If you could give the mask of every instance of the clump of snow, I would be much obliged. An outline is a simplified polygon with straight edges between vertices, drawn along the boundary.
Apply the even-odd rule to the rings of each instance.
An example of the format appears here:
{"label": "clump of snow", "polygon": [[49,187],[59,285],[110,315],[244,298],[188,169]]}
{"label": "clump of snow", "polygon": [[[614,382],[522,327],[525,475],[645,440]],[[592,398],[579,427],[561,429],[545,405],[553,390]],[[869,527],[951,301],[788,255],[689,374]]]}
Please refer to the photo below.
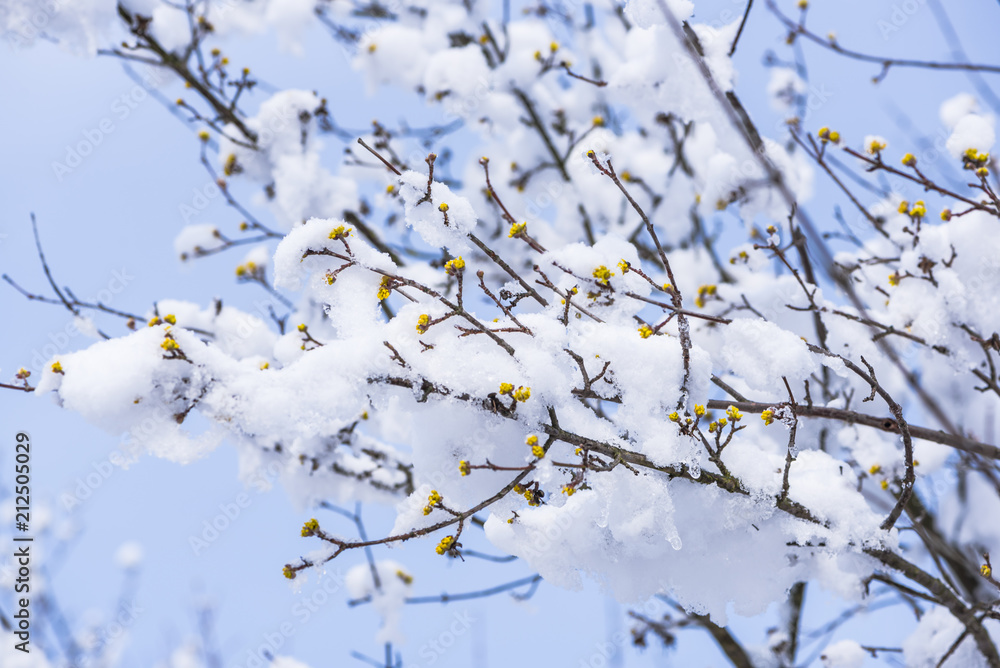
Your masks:
{"label": "clump of snow", "polygon": [[361,563],[351,568],[346,575],[345,582],[349,595],[354,599],[371,597],[371,604],[382,619],[382,625],[376,636],[375,642],[379,644],[388,643],[400,643],[405,640],[400,627],[402,609],[411,591],[413,578],[401,564],[391,560],[383,560],[375,563],[375,569],[378,575],[378,587],[376,585],[371,566],[367,563]]}
{"label": "clump of snow", "polygon": [[945,145],[954,158],[960,158],[970,147],[982,153],[988,153],[992,148],[996,139],[993,119],[975,114],[969,114],[958,120]]}
{"label": "clump of snow", "polygon": [[726,91],[731,90],[736,81],[736,72],[729,53],[732,44],[740,25],[740,18],[726,25],[718,28],[707,24],[693,24],[692,28],[697,36],[702,47],[706,64],[709,66],[713,77],[721,90]]}
{"label": "clump of snow", "polygon": [[425,33],[416,27],[393,24],[387,24],[364,34],[359,44],[358,52],[351,64],[354,69],[362,72],[369,83],[369,93],[373,92],[376,84],[392,84],[405,88],[412,89],[419,85],[425,72],[430,54]]}
{"label": "clump of snow", "polygon": [[271,663],[271,668],[310,668],[307,664],[292,658],[283,656],[275,656]]}
{"label": "clump of snow", "polygon": [[113,0],[13,0],[0,4],[0,33],[13,47],[25,47],[33,45],[38,39],[49,38],[59,43],[61,47],[75,54],[90,56],[96,55],[98,49],[105,46],[105,40],[111,31],[111,25],[117,19],[116,4]]}
{"label": "clump of snow", "polygon": [[743,318],[735,320],[724,330],[723,361],[752,388],[765,392],[769,395],[788,395],[780,378],[786,377],[794,393],[800,391],[804,381],[819,369],[819,363],[801,338],[771,322],[758,319]]}
{"label": "clump of snow", "polygon": [[191,29],[187,12],[182,8],[164,4],[158,4],[152,13],[151,32],[165,49],[171,52],[177,52],[189,43],[191,39]]}
{"label": "clump of snow", "polygon": [[174,250],[180,259],[186,260],[205,252],[216,250],[225,244],[216,225],[210,224],[194,224],[185,226],[175,238],[174,243]]}
{"label": "clump of snow", "polygon": [[799,97],[803,95],[807,89],[806,82],[799,76],[793,67],[771,67],[767,91],[772,109],[781,112],[787,111],[793,107]]}
{"label": "clump of snow", "polygon": [[823,662],[824,668],[861,668],[865,661],[867,654],[858,643],[852,640],[842,640],[826,646],[820,658]]}
{"label": "clump of snow", "polygon": [[[944,655],[949,652],[957,639],[965,630],[965,626],[944,607],[934,607],[923,615],[914,631],[903,643],[903,656],[906,665],[911,668],[930,668],[938,666],[945,668],[983,668],[989,664],[979,651],[972,636],[967,636],[950,655],[947,661],[940,663]],[[993,620],[987,620],[985,624],[994,639],[1000,637],[1000,624]]]}
{"label": "clump of snow", "polygon": [[[270,203],[275,214],[286,230],[312,216],[339,217],[347,210],[357,206],[358,192],[356,183],[351,179],[333,174],[323,166],[320,155],[323,148],[316,116],[322,102],[313,91],[285,90],[277,93],[260,105],[257,115],[246,120],[245,126],[256,135],[257,150],[225,138],[220,143],[218,159],[221,166],[236,165],[232,178],[248,178],[259,183],[272,185],[274,195]],[[230,124],[226,129],[226,135],[246,141],[238,129]]]}
{"label": "clump of snow", "polygon": [[977,110],[978,104],[974,96],[968,93],[961,93],[941,103],[939,110],[939,117],[943,124],[949,129],[953,129],[961,119]]}
{"label": "clump of snow", "polygon": [[426,198],[429,184],[427,175],[412,171],[407,171],[399,178],[400,186],[400,194],[405,206],[405,217],[407,224],[413,228],[427,244],[435,248],[446,248],[454,255],[469,252],[472,248],[466,236],[473,231],[478,222],[475,211],[468,200],[454,192],[446,185],[436,181],[430,184],[430,197]]}
{"label": "clump of snow", "polygon": [[128,541],[119,546],[115,554],[114,559],[117,566],[125,570],[132,570],[138,568],[141,564],[144,556],[142,547],[137,541]]}

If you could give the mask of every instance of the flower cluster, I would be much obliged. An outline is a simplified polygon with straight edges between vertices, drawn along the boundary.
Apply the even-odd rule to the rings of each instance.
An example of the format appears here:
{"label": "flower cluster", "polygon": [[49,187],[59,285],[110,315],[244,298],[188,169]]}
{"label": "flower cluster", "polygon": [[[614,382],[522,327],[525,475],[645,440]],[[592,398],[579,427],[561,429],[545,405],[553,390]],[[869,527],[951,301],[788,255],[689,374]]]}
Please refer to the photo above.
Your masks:
{"label": "flower cluster", "polygon": [[318,522],[314,517],[306,522],[304,524],[301,530],[301,537],[308,537],[314,535],[319,530],[319,526]]}
{"label": "flower cluster", "polygon": [[831,142],[835,144],[839,143],[841,137],[839,132],[830,130],[829,128],[824,126],[819,130],[817,134],[822,143]]}
{"label": "flower cluster", "polygon": [[968,148],[962,156],[964,169],[973,170],[979,176],[985,178],[989,174],[987,166],[990,157],[988,153],[981,152],[974,148]]}
{"label": "flower cluster", "polygon": [[442,497],[436,490],[432,490],[431,494],[428,497],[428,503],[423,509],[423,513],[425,516],[431,514],[433,507],[441,503],[442,501]]}
{"label": "flower cluster", "polygon": [[601,265],[593,270],[592,275],[600,283],[605,286],[609,285],[609,280],[614,274],[605,265]]}
{"label": "flower cluster", "polygon": [[443,555],[451,549],[455,543],[455,536],[448,535],[443,538],[436,547],[435,550],[438,555]]}
{"label": "flower cluster", "polygon": [[388,299],[391,293],[390,287],[391,283],[391,279],[387,276],[383,276],[381,280],[377,294],[377,300],[382,301]]}
{"label": "flower cluster", "polygon": [[717,285],[703,285],[698,288],[697,296],[695,302],[699,308],[704,307],[708,299],[715,296],[717,292]]}
{"label": "flower cluster", "polygon": [[509,395],[516,401],[524,403],[531,395],[531,387],[518,386],[516,390],[512,383],[501,382],[499,389],[499,393],[502,395]]}
{"label": "flower cluster", "polygon": [[348,228],[343,225],[339,225],[332,230],[329,234],[329,239],[334,240],[340,240],[345,239],[349,236],[352,231],[352,228]]}

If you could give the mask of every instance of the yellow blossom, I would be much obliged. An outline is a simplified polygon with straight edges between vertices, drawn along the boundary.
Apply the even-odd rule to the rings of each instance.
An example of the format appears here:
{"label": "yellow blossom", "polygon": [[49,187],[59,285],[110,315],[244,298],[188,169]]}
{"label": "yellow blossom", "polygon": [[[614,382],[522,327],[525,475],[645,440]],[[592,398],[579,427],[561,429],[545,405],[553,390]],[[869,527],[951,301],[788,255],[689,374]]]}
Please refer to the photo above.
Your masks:
{"label": "yellow blossom", "polygon": [[592,274],[594,278],[604,285],[608,285],[610,277],[614,275],[605,265],[601,265],[593,270]]}
{"label": "yellow blossom", "polygon": [[640,333],[641,338],[646,339],[650,337],[654,334],[653,330],[648,325],[644,324],[638,329],[639,335]]}
{"label": "yellow blossom", "polygon": [[430,318],[428,314],[422,314],[418,317],[417,322],[416,329],[419,334],[425,333],[429,327],[430,322]]}
{"label": "yellow blossom", "polygon": [[437,554],[442,555],[446,553],[452,546],[455,540],[453,536],[450,535],[443,538],[435,549]]}
{"label": "yellow blossom", "polygon": [[768,409],[761,412],[761,419],[764,421],[765,425],[769,425],[773,423],[775,416],[774,411]]}
{"label": "yellow blossom", "polygon": [[463,258],[460,256],[445,263],[445,270],[448,275],[455,275],[461,272],[465,267],[465,263]]}
{"label": "yellow blossom", "polygon": [[831,130],[827,127],[823,126],[818,132],[818,136],[823,143],[829,142],[838,143],[840,139],[840,135],[839,132]]}
{"label": "yellow blossom", "polygon": [[314,518],[306,522],[305,522],[301,531],[301,536],[304,537],[312,536],[319,528],[318,521]]}
{"label": "yellow blossom", "polygon": [[866,145],[866,152],[872,155],[878,154],[882,150],[884,150],[887,146],[886,142],[880,139],[876,138],[871,138]]}
{"label": "yellow blossom", "polygon": [[917,161],[916,157],[911,153],[907,153],[902,157],[901,163],[905,166],[912,167],[916,165]]}
{"label": "yellow blossom", "polygon": [[516,401],[523,402],[527,401],[531,394],[531,389],[528,387],[519,386],[511,395]]}
{"label": "yellow blossom", "polygon": [[705,298],[716,295],[717,287],[714,285],[703,285],[698,288],[698,292],[695,301],[696,305],[700,308],[705,306],[707,299]]}
{"label": "yellow blossom", "polygon": [[516,223],[512,224],[508,234],[508,238],[513,238],[522,234],[526,233],[527,222],[523,222],[521,223]]}
{"label": "yellow blossom", "polygon": [[471,472],[470,463],[465,460],[460,460],[459,465],[459,470],[462,476],[468,476]]}
{"label": "yellow blossom", "polygon": [[329,239],[336,240],[343,239],[349,236],[353,228],[347,228],[343,225],[335,227],[329,234]]}
{"label": "yellow blossom", "polygon": [[499,394],[503,395],[512,393],[514,389],[513,385],[509,383],[501,383],[499,387]]}
{"label": "yellow blossom", "polygon": [[386,299],[390,296],[391,292],[389,288],[391,280],[388,276],[384,276],[381,281],[377,295],[378,300],[382,301]]}

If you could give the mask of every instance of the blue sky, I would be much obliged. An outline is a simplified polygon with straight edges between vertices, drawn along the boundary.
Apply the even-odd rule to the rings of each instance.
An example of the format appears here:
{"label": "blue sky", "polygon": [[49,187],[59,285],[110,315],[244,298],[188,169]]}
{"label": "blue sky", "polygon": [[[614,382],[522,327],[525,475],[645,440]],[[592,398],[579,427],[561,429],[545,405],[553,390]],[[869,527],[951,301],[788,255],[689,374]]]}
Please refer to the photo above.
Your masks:
{"label": "blue sky", "polygon": [[[294,631],[280,651],[314,665],[351,665],[350,649],[380,655],[372,639],[378,622],[372,610],[347,608],[339,591],[302,625],[294,607],[315,591],[312,582],[297,594],[280,575],[281,566],[309,548],[297,533],[311,513],[294,510],[280,489],[265,493],[244,490],[236,478],[236,456],[226,445],[187,467],[145,457],[126,471],[116,467],[77,508],[64,513],[58,499],[90,474],[104,469],[120,438],[95,429],[45,398],[4,391],[0,397],[6,439],[18,430],[29,431],[33,442],[33,505],[53,508],[54,528],[38,545],[64,615],[77,627],[95,610],[113,619],[125,580],[112,561],[119,544],[139,540],[146,554],[134,592],[125,592],[142,610],[130,628],[122,666],[153,665],[198,631],[197,608],[206,600],[215,606],[215,642],[226,668],[245,665],[247,651],[289,621]],[[232,271],[243,255],[238,251],[184,265],[175,258],[172,241],[184,222],[179,211],[206,182],[193,132],[127,77],[114,59],[79,59],[43,42],[28,50],[0,47],[0,127],[4,127],[0,175],[0,268],[29,290],[48,293],[32,241],[29,213],[34,212],[56,280],[86,299],[110,292],[112,307],[143,313],[159,298],[181,298],[207,305],[214,296],[244,308],[261,296],[258,288],[236,285]],[[628,630],[617,604],[607,604],[591,584],[584,593],[565,592],[543,585],[532,600],[519,604],[503,596],[485,603],[411,607],[405,616],[406,656],[417,665],[500,667],[529,656],[543,665],[587,665],[614,631]],[[892,121],[894,106],[931,136],[940,131],[936,108],[943,99],[973,88],[963,76],[896,70],[878,88],[869,83],[878,66],[837,59],[807,45],[812,85],[820,102],[806,126],[833,125],[856,144],[868,133],[885,135],[900,153],[914,141]],[[436,118],[436,112],[412,111],[410,97],[382,92],[370,98],[349,70],[341,49],[317,25],[304,38],[308,61],[282,54],[270,36],[228,45],[230,56],[276,87],[318,89],[344,126],[365,127],[376,116],[383,120]],[[843,43],[876,52],[945,59],[948,55],[926,0],[903,2],[817,2],[811,24],[819,31],[834,29]],[[7,381],[51,344],[60,351],[78,350],[92,341],[67,329],[69,314],[58,308],[28,302],[5,284],[0,286],[0,375]],[[423,541],[380,555],[408,564],[417,576],[416,592],[424,594],[475,589],[528,575],[525,565],[445,564]],[[780,120],[768,107],[764,91],[768,78],[760,56],[768,47],[781,51],[783,34],[758,1],[738,51],[739,93],[762,127],[771,128]],[[977,0],[948,7],[973,60],[998,60],[993,31],[1000,16],[998,3]],[[201,556],[194,555],[188,540],[244,492],[251,501]],[[680,651],[666,654],[676,666],[722,665],[704,633],[682,634]],[[443,655],[429,663],[423,650],[465,613],[476,620]],[[69,173],[56,174],[52,162],[66,162],[67,148],[87,138],[97,147]],[[233,229],[239,218],[216,199],[194,219]],[[835,612],[834,602],[811,590],[807,626],[816,625]],[[626,666],[661,665],[663,654],[656,648],[615,654]],[[711,22],[728,10],[738,15],[740,2],[699,2],[697,19]],[[835,200],[819,175],[818,194],[811,210],[826,225]],[[368,508],[369,535],[381,535],[392,525],[389,512]],[[767,619],[736,623],[748,642],[761,642]],[[902,630],[879,625],[874,644],[893,644]],[[7,448],[0,457],[3,485],[9,485],[11,463]],[[104,318],[98,324],[114,336],[125,332],[119,321]],[[336,566],[345,571],[361,557],[349,555]],[[182,90],[173,84],[162,91],[172,101]],[[327,152],[334,157],[341,145],[331,137]],[[57,531],[72,537],[57,544]],[[52,644],[47,631],[36,640]]]}

